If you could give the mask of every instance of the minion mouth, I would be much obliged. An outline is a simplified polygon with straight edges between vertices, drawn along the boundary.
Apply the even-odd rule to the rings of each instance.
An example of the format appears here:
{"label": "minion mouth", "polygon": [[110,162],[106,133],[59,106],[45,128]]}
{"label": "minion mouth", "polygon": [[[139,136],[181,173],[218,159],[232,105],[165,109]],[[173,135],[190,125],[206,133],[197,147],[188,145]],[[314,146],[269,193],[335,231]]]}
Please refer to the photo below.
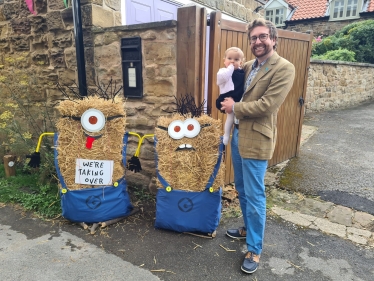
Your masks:
{"label": "minion mouth", "polygon": [[185,150],[195,150],[195,149],[192,145],[188,144],[181,144],[176,150],[176,151]]}
{"label": "minion mouth", "polygon": [[102,135],[95,136],[91,136],[84,132],[84,134],[86,137],[86,147],[87,149],[91,149],[94,141],[100,138]]}

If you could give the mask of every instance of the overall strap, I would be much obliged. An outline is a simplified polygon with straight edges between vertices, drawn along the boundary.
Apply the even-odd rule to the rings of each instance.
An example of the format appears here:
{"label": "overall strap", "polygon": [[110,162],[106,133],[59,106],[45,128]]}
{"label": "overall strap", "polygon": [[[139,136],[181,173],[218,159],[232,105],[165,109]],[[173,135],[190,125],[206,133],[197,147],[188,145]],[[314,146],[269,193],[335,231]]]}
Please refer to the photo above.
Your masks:
{"label": "overall strap", "polygon": [[62,188],[66,188],[66,184],[65,184],[63,176],[61,174],[58,163],[58,154],[57,150],[58,142],[58,133],[55,133],[54,136],[54,162],[56,170],[57,175],[59,180],[62,187]]}
{"label": "overall strap", "polygon": [[123,157],[122,160],[123,165],[126,167],[126,154],[128,139],[129,133],[126,131],[123,137],[123,141],[122,156]]}
{"label": "overall strap", "polygon": [[[211,175],[205,187],[205,190],[209,189],[213,184],[214,180],[216,177],[221,163],[224,145],[222,141],[222,137],[220,137],[220,142],[217,160]],[[163,186],[165,188],[170,186],[167,181],[163,178],[159,171],[158,166],[158,156],[157,152],[156,147],[158,141],[156,135],[154,138],[155,155],[156,169],[157,178]]]}

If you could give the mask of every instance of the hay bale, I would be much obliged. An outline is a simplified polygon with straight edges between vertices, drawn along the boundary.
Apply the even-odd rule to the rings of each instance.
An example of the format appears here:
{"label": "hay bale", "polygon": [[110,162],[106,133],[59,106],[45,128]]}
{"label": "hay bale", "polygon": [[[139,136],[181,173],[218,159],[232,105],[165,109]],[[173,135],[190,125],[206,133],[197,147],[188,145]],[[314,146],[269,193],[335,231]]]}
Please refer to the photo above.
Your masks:
{"label": "hay bale", "polygon": [[[120,179],[125,174],[125,168],[122,163],[123,135],[124,137],[126,122],[126,114],[122,100],[118,98],[113,101],[104,99],[97,97],[88,97],[82,100],[74,100],[76,101],[67,100],[60,103],[57,108],[62,117],[58,121],[56,125],[58,132],[58,144],[57,148],[58,154],[58,162],[61,173],[68,189],[74,190],[88,188],[97,187],[100,185],[87,185],[75,183],[75,170],[77,158],[94,160],[114,160],[112,181],[114,182]],[[89,132],[84,129],[79,120],[75,120],[70,117],[80,117],[87,110],[93,108],[99,110],[104,114],[106,121],[104,128],[97,132]],[[91,149],[86,148],[86,143],[87,135],[97,138],[93,143]],[[110,120],[106,119],[112,116],[123,116]]]}
{"label": "hay bale", "polygon": [[[221,130],[221,121],[213,118],[207,115],[202,115],[199,117],[194,117],[199,123],[202,128],[199,134],[193,138],[184,137],[178,140],[171,138],[166,130],[158,128],[157,126],[167,128],[172,121],[177,120],[183,121],[192,117],[188,116],[185,117],[179,114],[175,114],[170,117],[160,117],[157,121],[155,132],[155,136],[158,141],[156,149],[158,157],[158,168],[160,173],[173,189],[192,191],[200,191],[204,190],[216,164],[218,157],[218,150],[220,142]],[[212,186],[216,190],[224,185],[224,173],[225,167],[223,161]],[[178,146],[185,144],[191,145],[194,149],[186,150],[177,150]],[[161,188],[163,187],[157,179],[157,186]]]}

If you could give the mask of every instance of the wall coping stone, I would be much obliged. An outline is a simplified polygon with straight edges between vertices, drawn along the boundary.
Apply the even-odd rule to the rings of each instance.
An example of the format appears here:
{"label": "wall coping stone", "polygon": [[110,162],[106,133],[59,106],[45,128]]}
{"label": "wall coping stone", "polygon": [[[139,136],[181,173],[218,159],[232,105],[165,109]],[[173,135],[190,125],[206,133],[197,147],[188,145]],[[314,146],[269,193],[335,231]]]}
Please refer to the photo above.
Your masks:
{"label": "wall coping stone", "polygon": [[102,28],[100,27],[94,27],[91,29],[93,33],[101,33],[107,32],[126,31],[130,30],[149,29],[158,28],[163,27],[161,28],[169,27],[173,27],[177,26],[177,21],[175,20],[169,20],[165,21],[156,22],[148,23],[131,25],[127,25],[111,27]]}
{"label": "wall coping stone", "polygon": [[311,59],[310,61],[311,63],[328,64],[332,64],[339,65],[337,64],[344,65],[360,66],[365,67],[374,67],[374,64],[365,63],[351,62],[341,61],[325,60]]}

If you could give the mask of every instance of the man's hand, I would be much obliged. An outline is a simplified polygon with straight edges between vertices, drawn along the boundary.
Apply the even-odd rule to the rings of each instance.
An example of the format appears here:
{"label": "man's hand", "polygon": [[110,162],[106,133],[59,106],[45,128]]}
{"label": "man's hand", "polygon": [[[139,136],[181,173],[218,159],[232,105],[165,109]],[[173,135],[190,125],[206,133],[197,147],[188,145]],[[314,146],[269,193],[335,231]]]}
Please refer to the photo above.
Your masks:
{"label": "man's hand", "polygon": [[223,102],[221,102],[222,108],[221,106],[221,110],[226,112],[228,114],[233,112],[232,108],[234,103],[235,103],[233,99],[230,96],[229,98],[225,98]]}

